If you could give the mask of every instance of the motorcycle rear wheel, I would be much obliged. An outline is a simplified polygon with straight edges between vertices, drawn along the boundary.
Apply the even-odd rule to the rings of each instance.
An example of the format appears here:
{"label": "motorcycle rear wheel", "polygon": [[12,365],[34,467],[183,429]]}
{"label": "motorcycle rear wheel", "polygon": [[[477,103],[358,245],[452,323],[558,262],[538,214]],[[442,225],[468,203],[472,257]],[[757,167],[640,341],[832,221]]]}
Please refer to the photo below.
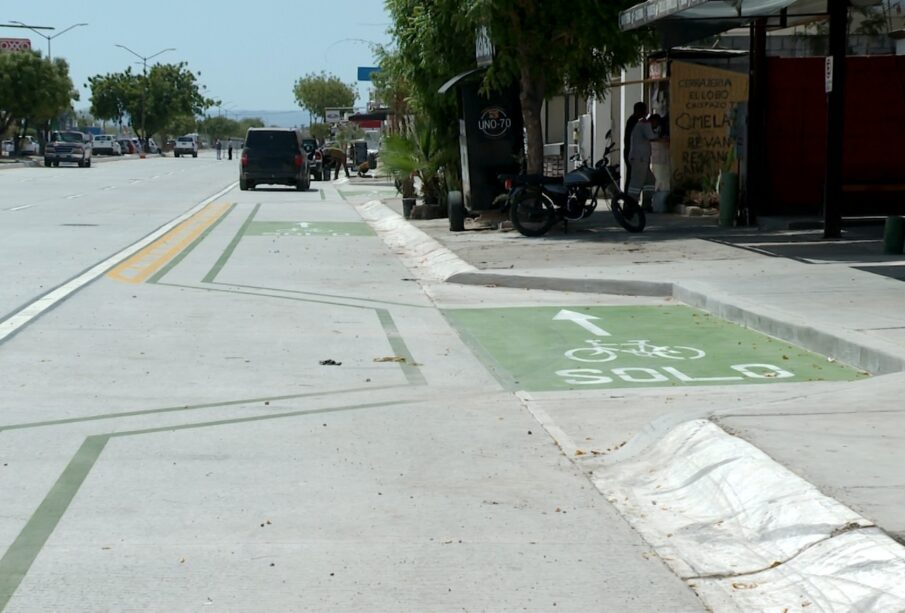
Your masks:
{"label": "motorcycle rear wheel", "polygon": [[625,229],[629,232],[638,233],[644,230],[646,223],[646,216],[644,211],[634,198],[624,193],[620,193],[614,195],[610,203],[610,207],[617,222]]}
{"label": "motorcycle rear wheel", "polygon": [[544,235],[557,222],[557,212],[555,206],[548,196],[541,191],[526,189],[513,199],[510,203],[510,219],[515,227],[522,235],[530,237],[538,237]]}

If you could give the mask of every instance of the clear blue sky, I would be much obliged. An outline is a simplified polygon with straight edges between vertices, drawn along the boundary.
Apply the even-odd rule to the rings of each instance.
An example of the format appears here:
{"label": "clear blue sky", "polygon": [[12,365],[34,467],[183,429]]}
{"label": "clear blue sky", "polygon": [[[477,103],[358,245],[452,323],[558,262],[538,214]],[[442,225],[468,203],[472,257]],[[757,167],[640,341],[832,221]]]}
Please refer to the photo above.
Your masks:
{"label": "clear blue sky", "polygon": [[[43,31],[50,36],[76,23],[86,22],[90,25],[73,29],[50,41],[52,56],[68,59],[71,77],[82,96],[75,108],[88,108],[91,92],[83,87],[89,76],[123,71],[128,66],[141,70],[138,58],[113,44],[123,44],[145,57],[169,47],[177,48],[152,60],[148,63],[186,61],[190,69],[201,72],[200,83],[207,86],[206,94],[223,102],[223,109],[250,110],[300,110],[292,94],[293,83],[304,74],[324,70],[347,83],[356,83],[357,67],[375,64],[368,41],[384,44],[390,42],[386,31],[390,23],[382,0],[321,1],[311,0],[251,0],[246,2],[197,0],[158,0],[138,3],[133,0],[46,0],[27,2],[3,2],[0,6],[0,24],[18,20],[30,25],[53,26],[56,31]],[[0,38],[31,38],[33,47],[47,53],[47,41],[30,30],[0,28]],[[356,105],[365,106],[367,85],[362,84]]]}

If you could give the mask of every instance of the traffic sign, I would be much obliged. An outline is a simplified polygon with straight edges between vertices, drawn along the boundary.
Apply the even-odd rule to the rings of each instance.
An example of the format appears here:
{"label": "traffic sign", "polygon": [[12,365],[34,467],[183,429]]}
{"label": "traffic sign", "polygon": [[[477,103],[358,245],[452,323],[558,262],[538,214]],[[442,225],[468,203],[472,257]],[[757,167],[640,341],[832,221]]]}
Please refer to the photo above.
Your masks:
{"label": "traffic sign", "polygon": [[32,49],[30,39],[24,38],[0,38],[0,52],[5,52],[28,51]]}

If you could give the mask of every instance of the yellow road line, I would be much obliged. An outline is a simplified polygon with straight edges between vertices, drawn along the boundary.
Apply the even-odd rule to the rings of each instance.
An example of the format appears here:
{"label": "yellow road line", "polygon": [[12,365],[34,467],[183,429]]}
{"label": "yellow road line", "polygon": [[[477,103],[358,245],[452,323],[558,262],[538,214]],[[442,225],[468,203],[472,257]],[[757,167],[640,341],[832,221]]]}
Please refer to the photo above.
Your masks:
{"label": "yellow road line", "polygon": [[122,282],[133,284],[142,283],[168,263],[229,210],[230,205],[226,203],[216,204],[212,203],[174,228],[169,232],[115,267],[106,274],[109,278]]}

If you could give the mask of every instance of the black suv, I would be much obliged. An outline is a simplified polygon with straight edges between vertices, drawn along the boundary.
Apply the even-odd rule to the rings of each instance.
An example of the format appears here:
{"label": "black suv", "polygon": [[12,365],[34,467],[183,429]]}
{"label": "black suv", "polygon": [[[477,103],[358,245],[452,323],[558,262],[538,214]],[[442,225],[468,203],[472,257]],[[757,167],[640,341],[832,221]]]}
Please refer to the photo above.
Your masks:
{"label": "black suv", "polygon": [[277,184],[294,186],[301,191],[310,189],[310,180],[308,154],[303,146],[301,134],[297,130],[288,128],[248,128],[241,156],[240,175],[240,190],[252,189],[258,184]]}

